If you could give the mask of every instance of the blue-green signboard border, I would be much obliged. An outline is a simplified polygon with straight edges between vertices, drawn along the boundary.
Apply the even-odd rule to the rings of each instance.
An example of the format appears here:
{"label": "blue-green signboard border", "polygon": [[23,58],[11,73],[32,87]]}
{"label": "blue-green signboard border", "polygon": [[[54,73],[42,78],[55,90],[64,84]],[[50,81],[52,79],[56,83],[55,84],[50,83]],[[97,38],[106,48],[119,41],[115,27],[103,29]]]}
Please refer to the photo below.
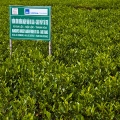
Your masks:
{"label": "blue-green signboard border", "polygon": [[[51,6],[29,6],[15,5],[11,5],[9,6],[9,10],[10,14],[9,12],[10,16],[10,39],[13,40],[38,40],[51,41]],[[41,39],[37,38],[39,39],[35,38],[28,37],[26,38],[17,38],[19,37],[15,38],[17,37],[12,37],[11,34],[11,15],[12,16],[13,16],[14,15],[12,15],[11,14],[12,10],[11,12],[12,9],[10,8],[30,8],[34,9],[38,8],[43,9],[48,9],[49,13],[48,11],[48,16],[46,17],[49,17],[49,38],[47,39],[43,38],[45,39]],[[21,16],[25,16],[25,15],[19,15]],[[26,16],[30,16],[31,15],[27,15]],[[38,17],[42,17],[42,15],[40,16]],[[44,17],[46,16],[43,16],[43,18]],[[15,14],[14,17],[15,16],[16,16]],[[19,16],[18,14],[17,16]],[[31,17],[33,17],[32,15]],[[38,16],[38,15],[37,14],[37,16]],[[34,15],[34,17],[35,17],[35,16]]]}

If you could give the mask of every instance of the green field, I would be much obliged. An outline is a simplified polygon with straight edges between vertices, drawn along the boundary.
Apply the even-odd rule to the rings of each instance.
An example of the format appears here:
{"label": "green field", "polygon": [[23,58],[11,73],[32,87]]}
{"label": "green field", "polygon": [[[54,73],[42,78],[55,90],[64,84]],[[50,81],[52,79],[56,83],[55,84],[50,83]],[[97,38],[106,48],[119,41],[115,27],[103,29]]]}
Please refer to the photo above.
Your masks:
{"label": "green field", "polygon": [[[60,0],[28,0],[0,0],[0,120],[120,120],[120,0]],[[18,40],[11,41],[13,45],[12,54],[12,58],[10,58],[9,41],[9,5],[39,6],[52,6],[52,14],[51,18],[52,22],[52,56],[48,56],[48,42],[42,41]]]}

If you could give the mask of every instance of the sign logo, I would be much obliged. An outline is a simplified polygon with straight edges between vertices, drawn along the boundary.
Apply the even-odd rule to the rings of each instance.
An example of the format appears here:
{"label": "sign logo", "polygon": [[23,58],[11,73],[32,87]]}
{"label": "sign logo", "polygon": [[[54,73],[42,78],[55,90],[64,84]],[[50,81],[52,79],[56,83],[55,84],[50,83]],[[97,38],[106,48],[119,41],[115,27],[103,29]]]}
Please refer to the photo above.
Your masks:
{"label": "sign logo", "polygon": [[24,14],[27,15],[48,15],[48,9],[31,9],[25,8],[24,10]]}
{"label": "sign logo", "polygon": [[25,14],[29,14],[30,12],[30,10],[29,9],[25,9]]}
{"label": "sign logo", "polygon": [[18,8],[12,8],[12,14],[17,15],[18,15]]}

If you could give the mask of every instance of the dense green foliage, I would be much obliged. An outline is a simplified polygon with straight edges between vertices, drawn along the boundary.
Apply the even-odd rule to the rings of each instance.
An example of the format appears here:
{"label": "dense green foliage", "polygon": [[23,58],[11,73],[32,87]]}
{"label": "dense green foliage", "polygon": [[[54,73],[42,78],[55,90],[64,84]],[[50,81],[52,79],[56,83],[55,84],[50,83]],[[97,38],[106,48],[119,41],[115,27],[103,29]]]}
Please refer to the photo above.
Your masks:
{"label": "dense green foliage", "polygon": [[[120,120],[120,1],[118,0],[60,0],[62,1],[56,0],[29,0],[29,2],[25,0],[7,1],[9,0],[0,0],[0,120]],[[9,49],[9,5],[35,5],[39,6],[46,5],[52,6],[52,56],[48,56],[48,42],[40,41],[13,41],[13,48],[12,57],[10,60]]]}

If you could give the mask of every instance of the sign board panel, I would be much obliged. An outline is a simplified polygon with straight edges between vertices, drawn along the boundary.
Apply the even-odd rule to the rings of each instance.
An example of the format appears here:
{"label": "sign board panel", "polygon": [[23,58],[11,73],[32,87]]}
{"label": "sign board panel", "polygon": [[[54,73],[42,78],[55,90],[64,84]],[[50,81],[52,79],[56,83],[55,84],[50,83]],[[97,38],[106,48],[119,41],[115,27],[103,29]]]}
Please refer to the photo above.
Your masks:
{"label": "sign board panel", "polygon": [[19,39],[26,40],[45,40],[50,41],[51,37],[51,7],[49,6],[9,6],[10,16],[10,39],[21,40]]}

